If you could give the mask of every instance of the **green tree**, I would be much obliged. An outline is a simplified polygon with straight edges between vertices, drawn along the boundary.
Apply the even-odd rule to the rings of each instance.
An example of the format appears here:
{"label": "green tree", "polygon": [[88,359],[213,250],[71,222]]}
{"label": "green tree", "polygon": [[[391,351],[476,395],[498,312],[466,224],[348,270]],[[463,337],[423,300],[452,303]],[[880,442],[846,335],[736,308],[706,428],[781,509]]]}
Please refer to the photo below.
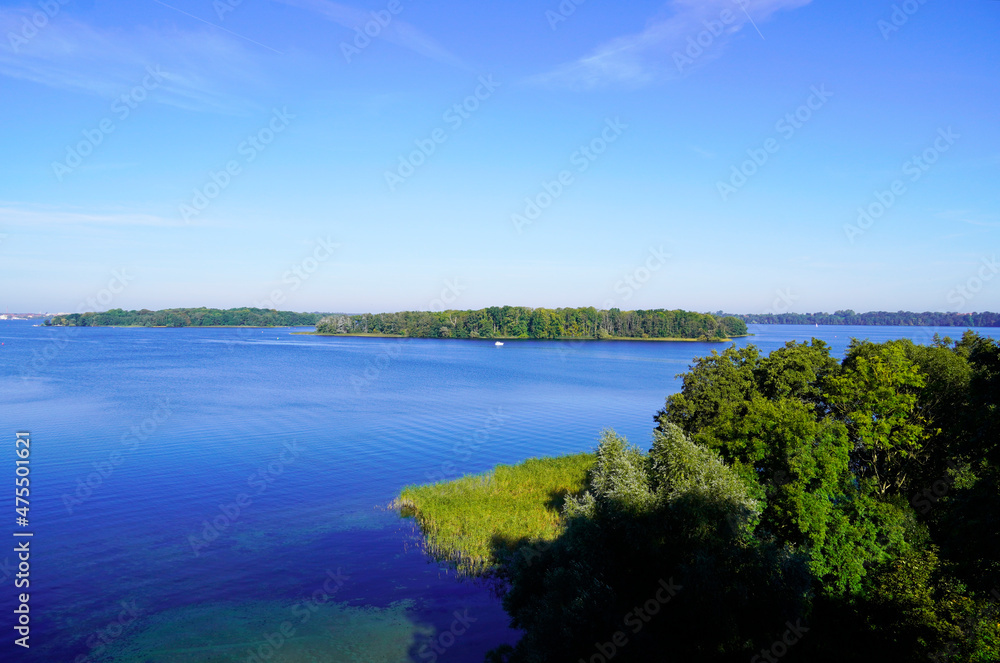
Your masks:
{"label": "green tree", "polygon": [[684,375],[682,390],[666,399],[666,406],[655,415],[660,431],[668,422],[677,425],[697,442],[713,448],[721,445],[724,440],[731,439],[733,421],[746,412],[747,404],[759,391],[754,375],[760,361],[759,350],[754,346],[739,348],[732,346],[720,354],[714,351],[707,357],[696,358],[691,370]]}
{"label": "green tree", "polygon": [[857,463],[859,477],[871,479],[879,494],[906,493],[908,480],[925,460],[924,445],[928,437],[924,419],[918,408],[919,393],[926,383],[916,364],[908,358],[901,344],[892,342],[879,345],[868,342],[852,341],[840,372],[827,380],[828,401],[838,417],[846,423],[855,448],[853,460]]}
{"label": "green tree", "polygon": [[[627,633],[628,645],[615,653],[615,661],[682,660],[713,660],[745,651],[747,642],[768,638],[776,616],[802,614],[809,579],[804,558],[753,537],[759,507],[744,483],[713,451],[690,442],[679,428],[667,423],[655,436],[651,451],[647,456],[610,431],[603,434],[586,493],[566,503],[567,529],[552,545],[539,549],[529,543],[507,568],[510,588],[503,600],[514,626],[526,632],[514,650],[496,653],[494,660],[523,661],[587,660],[597,652],[594,643],[610,642],[615,632]],[[638,619],[636,609],[651,602],[658,607],[655,621]]]}

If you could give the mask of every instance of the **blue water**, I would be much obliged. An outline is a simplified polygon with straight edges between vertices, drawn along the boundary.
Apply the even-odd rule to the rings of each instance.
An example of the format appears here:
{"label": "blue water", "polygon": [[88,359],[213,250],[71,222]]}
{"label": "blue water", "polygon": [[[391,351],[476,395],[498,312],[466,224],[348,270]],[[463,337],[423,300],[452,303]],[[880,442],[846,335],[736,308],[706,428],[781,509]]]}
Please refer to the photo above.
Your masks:
{"label": "blue water", "polygon": [[[27,661],[247,661],[260,647],[275,660],[308,661],[478,661],[496,644],[517,641],[497,600],[479,583],[464,581],[423,555],[413,524],[384,508],[404,485],[475,472],[536,456],[590,450],[603,428],[610,427],[645,447],[658,409],[694,358],[723,344],[648,342],[491,342],[312,337],[289,334],[296,330],[45,328],[26,322],[0,322],[0,434],[8,439],[0,483],[14,483],[14,432],[32,432],[30,527],[15,527],[12,494],[5,495],[10,531],[33,531],[29,591],[13,589],[14,544],[0,549],[0,629],[3,651]],[[736,344],[755,343],[767,352],[791,340],[825,339],[840,358],[852,335],[877,341],[906,336],[926,343],[934,331],[926,328],[758,326]],[[31,650],[13,647],[15,593],[31,591]],[[962,329],[935,330],[957,337]],[[1000,329],[978,330],[995,338]]]}

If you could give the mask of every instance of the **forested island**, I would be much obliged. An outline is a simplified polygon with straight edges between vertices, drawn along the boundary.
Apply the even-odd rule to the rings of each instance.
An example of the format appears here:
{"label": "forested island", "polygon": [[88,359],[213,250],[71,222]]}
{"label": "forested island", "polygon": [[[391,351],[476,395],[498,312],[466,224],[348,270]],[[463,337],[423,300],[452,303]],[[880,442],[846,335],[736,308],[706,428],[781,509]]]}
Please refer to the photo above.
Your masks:
{"label": "forested island", "polygon": [[158,310],[113,310],[57,315],[43,323],[54,326],[120,326],[170,327],[241,326],[260,327],[283,326],[315,326],[318,334],[401,336],[421,338],[502,339],[642,339],[724,340],[748,335],[746,324],[864,325],[954,327],[1000,327],[1000,313],[894,312],[879,311],[863,313],[845,310],[828,313],[732,314],[720,312],[708,314],[666,309],[623,311],[618,309],[600,310],[592,307],[551,309],[509,306],[472,310],[435,312],[416,311],[370,314],[337,314],[303,313],[246,307],[229,309],[185,308]]}
{"label": "forested island", "polygon": [[464,574],[492,578],[514,627],[524,633],[516,646],[500,646],[486,657],[491,663],[646,661],[756,662],[927,661],[982,663],[1000,658],[1000,343],[967,331],[958,342],[937,338],[929,346],[902,339],[880,343],[853,341],[841,362],[824,342],[789,343],[765,356],[753,345],[697,358],[677,392],[656,415],[650,445],[644,450],[605,430],[594,454],[535,459],[478,476],[404,489],[396,502],[404,515],[416,517],[433,556],[451,562]]}
{"label": "forested island", "polygon": [[214,326],[237,327],[275,327],[315,325],[324,315],[317,313],[300,313],[256,308],[212,309],[204,308],[181,308],[152,311],[147,309],[131,310],[114,309],[104,312],[88,312],[54,316],[43,324],[54,326],[72,326],[157,327],[210,327]]}
{"label": "forested island", "polygon": [[876,311],[863,313],[857,313],[852,310],[839,310],[832,313],[801,313],[732,314],[749,324],[854,325],[895,326],[986,327],[1000,327],[1000,313],[986,312],[963,313],[941,312],[925,312],[921,313],[901,311],[895,312]]}
{"label": "forested island", "polygon": [[599,310],[592,307],[550,309],[509,306],[473,310],[434,312],[418,311],[372,314],[326,316],[316,324],[318,334],[404,336],[420,338],[498,339],[637,339],[723,340],[747,335],[746,323],[732,315],[722,317],[679,310],[652,310],[622,311],[616,308]]}

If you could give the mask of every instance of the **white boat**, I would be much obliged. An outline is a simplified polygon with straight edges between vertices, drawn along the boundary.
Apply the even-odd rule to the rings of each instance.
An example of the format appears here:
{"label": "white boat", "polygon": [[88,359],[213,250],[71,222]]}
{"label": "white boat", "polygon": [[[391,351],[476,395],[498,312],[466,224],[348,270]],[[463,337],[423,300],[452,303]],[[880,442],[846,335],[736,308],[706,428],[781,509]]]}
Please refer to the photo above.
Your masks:
{"label": "white boat", "polygon": [[495,344],[496,347],[499,347],[504,345],[504,343],[500,341],[496,341]]}

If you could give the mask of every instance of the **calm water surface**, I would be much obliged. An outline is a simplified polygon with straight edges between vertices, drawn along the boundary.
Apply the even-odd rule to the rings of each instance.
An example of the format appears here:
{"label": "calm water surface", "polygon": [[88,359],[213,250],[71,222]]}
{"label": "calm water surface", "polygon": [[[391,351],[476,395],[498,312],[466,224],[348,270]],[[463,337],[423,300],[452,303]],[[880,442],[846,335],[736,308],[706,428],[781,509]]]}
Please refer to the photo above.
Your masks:
{"label": "calm water surface", "polygon": [[[413,525],[383,508],[404,485],[476,472],[529,457],[591,450],[602,428],[610,427],[646,447],[655,413],[693,359],[723,344],[647,342],[493,342],[293,336],[290,329],[183,329],[41,328],[26,322],[0,322],[0,434],[8,437],[5,482],[14,478],[13,433],[31,430],[31,650],[12,647],[14,552],[0,552],[3,649],[26,661],[253,661],[254,651],[284,661],[425,661],[435,654],[439,661],[480,661],[488,648],[518,639],[496,599],[480,584],[462,581],[421,554]],[[935,330],[957,337],[963,331],[954,328],[757,326],[736,345],[755,343],[768,352],[791,340],[825,339],[839,359],[852,336],[878,341],[907,336],[926,343]],[[12,496],[7,496],[9,533],[15,531]],[[455,638],[448,632],[458,618],[465,633]]]}

